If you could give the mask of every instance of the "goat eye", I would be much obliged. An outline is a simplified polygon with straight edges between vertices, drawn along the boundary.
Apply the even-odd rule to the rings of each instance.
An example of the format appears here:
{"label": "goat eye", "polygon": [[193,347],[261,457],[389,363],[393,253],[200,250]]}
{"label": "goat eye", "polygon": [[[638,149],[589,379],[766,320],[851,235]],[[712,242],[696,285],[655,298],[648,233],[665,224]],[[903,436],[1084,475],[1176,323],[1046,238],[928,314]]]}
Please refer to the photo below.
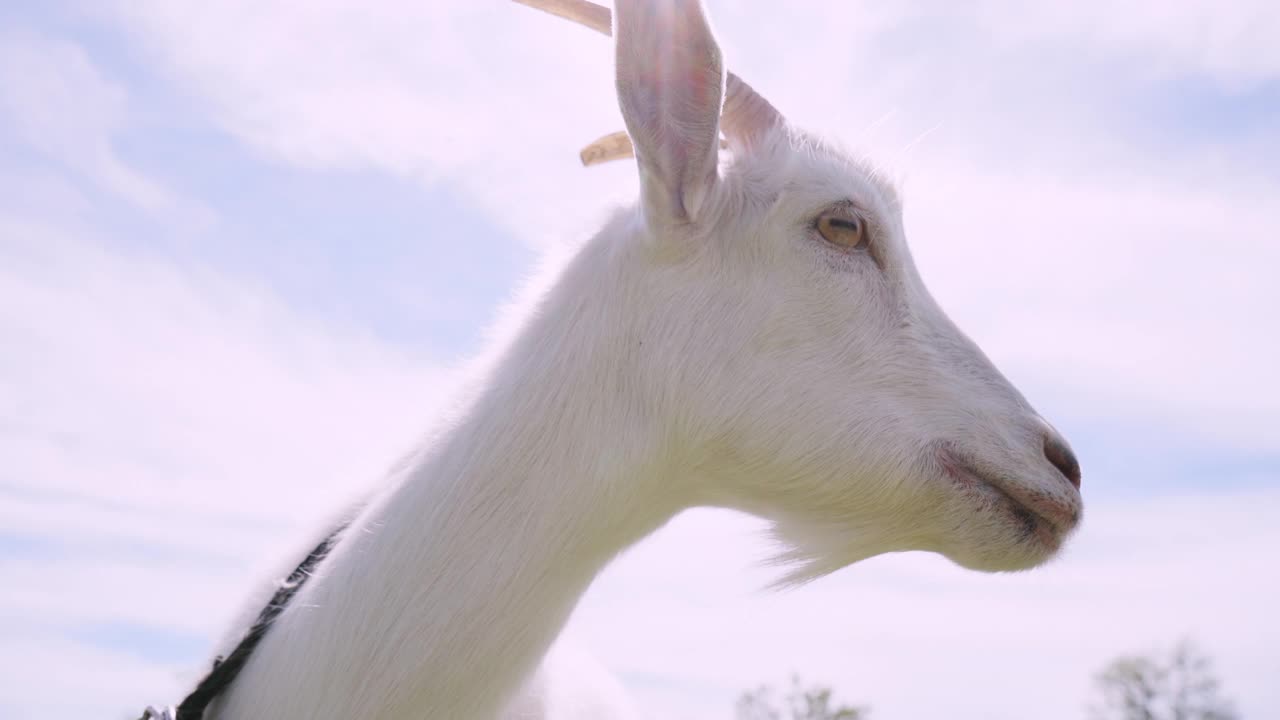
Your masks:
{"label": "goat eye", "polygon": [[846,216],[823,215],[818,218],[817,229],[824,239],[831,243],[851,250],[860,247],[865,241],[864,225],[859,219]]}

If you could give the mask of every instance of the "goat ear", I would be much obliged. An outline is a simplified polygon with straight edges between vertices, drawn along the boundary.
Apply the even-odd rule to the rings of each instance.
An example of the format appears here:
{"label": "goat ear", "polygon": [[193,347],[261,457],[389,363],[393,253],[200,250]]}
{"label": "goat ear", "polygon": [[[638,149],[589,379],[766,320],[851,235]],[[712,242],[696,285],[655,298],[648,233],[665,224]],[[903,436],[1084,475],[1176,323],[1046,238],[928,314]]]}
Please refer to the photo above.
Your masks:
{"label": "goat ear", "polygon": [[642,198],[648,221],[662,225],[694,222],[717,180],[720,116],[725,77],[721,55],[699,0],[617,0],[614,9],[617,93],[622,114],[635,151],[641,182]]}

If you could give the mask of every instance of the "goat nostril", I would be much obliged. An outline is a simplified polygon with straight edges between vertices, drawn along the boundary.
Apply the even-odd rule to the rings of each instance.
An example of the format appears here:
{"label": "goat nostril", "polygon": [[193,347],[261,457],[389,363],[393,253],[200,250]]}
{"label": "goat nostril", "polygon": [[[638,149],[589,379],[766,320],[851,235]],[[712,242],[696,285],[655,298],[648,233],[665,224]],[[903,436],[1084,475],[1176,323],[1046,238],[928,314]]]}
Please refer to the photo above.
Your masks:
{"label": "goat nostril", "polygon": [[1044,455],[1066,478],[1073,486],[1079,489],[1081,485],[1081,471],[1079,463],[1074,454],[1062,439],[1052,432],[1045,436],[1044,445]]}

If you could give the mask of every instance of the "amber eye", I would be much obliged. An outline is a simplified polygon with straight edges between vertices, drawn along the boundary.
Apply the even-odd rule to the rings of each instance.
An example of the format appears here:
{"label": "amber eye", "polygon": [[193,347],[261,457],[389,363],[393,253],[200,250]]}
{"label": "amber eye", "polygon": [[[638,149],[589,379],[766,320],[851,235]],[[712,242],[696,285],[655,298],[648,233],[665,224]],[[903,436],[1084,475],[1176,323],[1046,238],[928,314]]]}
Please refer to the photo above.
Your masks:
{"label": "amber eye", "polygon": [[840,215],[823,215],[818,218],[817,225],[818,232],[829,242],[841,247],[852,249],[860,247],[865,241],[864,223],[855,217]]}

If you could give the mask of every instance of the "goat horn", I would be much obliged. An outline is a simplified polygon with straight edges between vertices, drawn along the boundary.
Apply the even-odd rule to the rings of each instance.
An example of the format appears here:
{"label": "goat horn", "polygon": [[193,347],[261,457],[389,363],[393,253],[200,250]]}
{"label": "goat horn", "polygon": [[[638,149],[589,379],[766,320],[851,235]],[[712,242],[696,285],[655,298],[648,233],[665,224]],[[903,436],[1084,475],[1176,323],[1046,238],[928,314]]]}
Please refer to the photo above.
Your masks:
{"label": "goat horn", "polygon": [[[749,146],[755,142],[766,130],[782,122],[782,116],[772,105],[732,72],[728,72],[722,115],[722,128],[726,134]],[[612,34],[611,10],[587,0],[513,0],[516,2],[574,22],[608,36]],[[581,162],[586,166],[634,156],[634,149],[626,132],[616,132],[602,137],[588,145],[580,153]]]}
{"label": "goat horn", "polygon": [[618,131],[604,136],[586,146],[580,153],[580,159],[585,167],[610,161],[634,156],[634,148],[626,131]]}
{"label": "goat horn", "polygon": [[[580,153],[582,164],[587,167],[606,162],[619,159],[634,157],[634,150],[629,137],[625,131],[618,131],[601,137],[584,148]],[[719,144],[722,149],[729,147],[728,143],[722,138]]]}

